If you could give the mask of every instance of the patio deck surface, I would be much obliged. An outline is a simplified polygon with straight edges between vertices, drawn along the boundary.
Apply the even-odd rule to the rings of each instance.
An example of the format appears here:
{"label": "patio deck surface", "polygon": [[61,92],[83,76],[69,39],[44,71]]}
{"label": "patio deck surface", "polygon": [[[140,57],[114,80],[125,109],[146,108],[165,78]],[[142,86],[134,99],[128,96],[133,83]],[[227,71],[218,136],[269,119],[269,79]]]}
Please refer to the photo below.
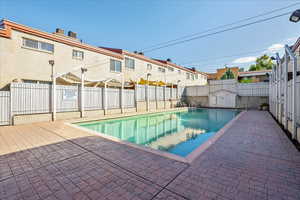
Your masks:
{"label": "patio deck surface", "polygon": [[0,127],[0,199],[76,199],[80,200],[89,199],[131,200],[200,199],[236,199],[240,200],[255,199],[300,199],[300,154],[277,124],[267,112],[257,111],[247,111],[211,146],[191,163],[184,163],[111,141],[78,129],[68,126],[61,122],[51,123],[39,123],[7,127]]}

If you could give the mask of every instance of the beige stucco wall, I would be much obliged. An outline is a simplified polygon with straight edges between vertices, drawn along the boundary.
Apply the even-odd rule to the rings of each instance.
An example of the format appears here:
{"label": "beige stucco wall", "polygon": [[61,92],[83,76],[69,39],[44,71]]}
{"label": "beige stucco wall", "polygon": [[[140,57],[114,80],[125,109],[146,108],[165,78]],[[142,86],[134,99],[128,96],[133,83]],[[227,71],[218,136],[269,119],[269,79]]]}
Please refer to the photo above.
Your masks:
{"label": "beige stucco wall", "polygon": [[47,113],[43,114],[38,114],[26,115],[22,115],[14,116],[13,121],[13,123],[14,125],[23,124],[36,122],[51,121],[52,119],[52,114],[50,113]]}
{"label": "beige stucco wall", "polygon": [[129,113],[136,112],[136,108],[124,108],[123,111],[125,113]]}
{"label": "beige stucco wall", "polygon": [[165,104],[164,101],[158,101],[157,104],[157,109],[164,109]]}
{"label": "beige stucco wall", "polygon": [[154,111],[158,108],[156,108],[157,106],[156,105],[156,101],[149,101],[149,107],[150,111]]}
{"label": "beige stucco wall", "polygon": [[137,110],[138,112],[145,111],[146,111],[147,107],[146,102],[144,101],[140,101],[138,102],[137,103]]}
{"label": "beige stucco wall", "polygon": [[122,113],[121,112],[121,109],[117,109],[119,108],[115,109],[111,109],[107,110],[106,111],[105,115],[118,114]]}
{"label": "beige stucco wall", "polygon": [[104,110],[91,110],[89,111],[84,111],[84,117],[94,117],[103,116],[104,114]]}
{"label": "beige stucco wall", "polygon": [[[79,76],[81,71],[79,69],[74,71],[74,68],[85,67],[89,69],[86,74],[86,78],[92,80],[104,80],[108,78],[114,78],[120,81],[122,76],[117,72],[110,72],[110,59],[120,60],[115,58],[83,49],[77,48],[64,44],[16,31],[12,31],[11,39],[8,39],[0,37],[0,89],[15,79],[23,79],[49,81],[51,80],[51,67],[48,62],[50,60],[55,60],[55,72],[60,73],[71,71]],[[148,70],[147,67],[148,62],[128,56],[124,56],[135,60],[135,70],[125,68],[125,59],[121,60],[122,64],[122,72],[126,80],[138,80],[141,78],[147,79],[147,73],[151,73],[150,80],[158,80],[170,82],[177,84],[178,79],[182,81],[180,83],[182,86],[187,85],[197,85],[206,83],[206,77],[200,74],[198,76],[198,80],[186,80],[186,72],[182,69],[180,74],[175,67],[173,73],[166,68],[166,73],[163,73],[157,70],[160,65],[152,64],[152,70]],[[22,46],[23,37],[49,43],[54,44],[54,53],[50,53],[27,48]],[[72,54],[73,49],[83,51],[84,53],[84,60],[73,59]]]}

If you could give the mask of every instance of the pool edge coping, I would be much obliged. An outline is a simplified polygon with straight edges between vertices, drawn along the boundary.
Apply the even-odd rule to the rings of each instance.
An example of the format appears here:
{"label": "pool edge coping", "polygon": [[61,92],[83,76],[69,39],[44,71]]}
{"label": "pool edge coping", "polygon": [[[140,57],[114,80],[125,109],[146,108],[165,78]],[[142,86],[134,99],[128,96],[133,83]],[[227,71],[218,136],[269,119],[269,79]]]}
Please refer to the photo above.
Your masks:
{"label": "pool edge coping", "polygon": [[[223,127],[217,132],[215,133],[213,137],[212,137],[206,141],[200,146],[193,151],[185,157],[183,157],[167,152],[166,152],[159,150],[154,149],[149,147],[143,146],[126,141],[124,141],[115,137],[106,135],[102,133],[79,126],[70,122],[65,122],[63,123],[71,127],[82,130],[82,131],[90,133],[90,134],[98,136],[111,141],[131,147],[137,149],[151,153],[173,160],[185,163],[190,164],[198,157],[204,152],[212,145],[230,128],[243,114],[247,112],[248,111],[243,111],[236,116],[236,117],[231,120]],[[118,118],[123,118],[121,117],[115,117]],[[130,117],[128,116],[123,116],[126,117]]]}
{"label": "pool edge coping", "polygon": [[216,132],[214,136],[210,138],[206,141],[200,146],[193,151],[186,157],[185,158],[189,164],[190,163],[191,163],[204,152],[212,145],[222,136],[223,136],[226,131],[243,115],[248,111],[243,111],[236,116],[236,117],[231,120],[223,127],[218,131]]}

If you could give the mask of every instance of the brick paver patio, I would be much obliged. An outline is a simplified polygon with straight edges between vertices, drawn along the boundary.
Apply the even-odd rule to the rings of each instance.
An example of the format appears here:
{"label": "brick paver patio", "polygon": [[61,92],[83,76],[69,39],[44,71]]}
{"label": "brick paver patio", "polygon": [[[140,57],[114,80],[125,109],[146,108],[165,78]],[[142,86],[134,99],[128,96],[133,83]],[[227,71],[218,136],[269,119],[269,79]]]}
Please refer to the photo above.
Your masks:
{"label": "brick paver patio", "polygon": [[0,199],[107,199],[111,200],[120,199],[124,200],[153,199],[157,200],[208,199],[236,199],[240,200],[255,199],[300,199],[300,154],[288,139],[280,128],[267,112],[255,111],[248,111],[241,116],[217,141],[191,163],[184,163],[121,144],[113,142],[61,123],[42,123],[0,128]]}

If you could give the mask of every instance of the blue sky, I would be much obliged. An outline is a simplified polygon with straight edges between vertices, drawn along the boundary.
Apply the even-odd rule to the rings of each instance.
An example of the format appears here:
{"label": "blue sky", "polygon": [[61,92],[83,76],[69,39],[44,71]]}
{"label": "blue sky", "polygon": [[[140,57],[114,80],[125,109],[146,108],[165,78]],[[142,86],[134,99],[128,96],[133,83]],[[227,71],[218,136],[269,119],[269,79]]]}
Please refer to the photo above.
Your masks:
{"label": "blue sky", "polygon": [[[48,32],[52,32],[58,27],[68,30],[72,30],[78,33],[78,37],[84,42],[97,46],[105,46],[126,49],[130,51],[143,49],[156,44],[225,24],[283,7],[300,1],[292,0],[188,0],[154,0],[150,1],[142,0],[133,0],[121,1],[107,0],[98,1],[94,0],[78,1],[58,0],[44,1],[0,0],[0,18],[4,18]],[[194,66],[201,71],[210,72],[225,65],[232,66],[238,66],[247,68],[256,57],[266,52],[270,55],[286,43],[292,44],[299,35],[300,31],[300,25],[288,21],[289,15],[269,21],[236,30],[188,42],[144,54],[150,57],[163,59],[170,58],[177,64],[187,63],[187,66]],[[270,15],[271,16],[294,10],[300,7],[299,5]],[[224,56],[240,54],[253,51],[257,53],[224,58]]]}

